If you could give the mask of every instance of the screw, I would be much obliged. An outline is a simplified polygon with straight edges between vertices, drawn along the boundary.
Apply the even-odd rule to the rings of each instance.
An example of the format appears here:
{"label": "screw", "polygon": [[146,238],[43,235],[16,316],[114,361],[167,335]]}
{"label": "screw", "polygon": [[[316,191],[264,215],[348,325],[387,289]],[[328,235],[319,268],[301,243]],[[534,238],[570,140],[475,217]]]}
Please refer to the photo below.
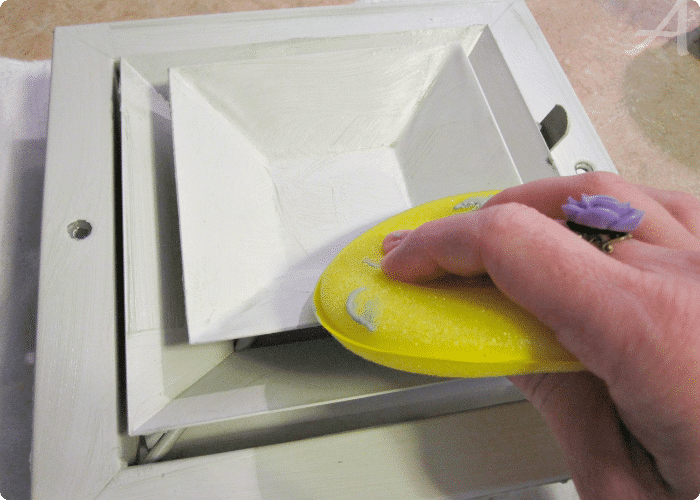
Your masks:
{"label": "screw", "polygon": [[592,165],[588,162],[586,161],[579,161],[575,164],[574,168],[576,174],[582,174],[592,172],[594,169]]}
{"label": "screw", "polygon": [[69,236],[73,239],[77,240],[81,240],[89,236],[92,230],[92,227],[90,223],[84,220],[77,220],[68,225],[67,229]]}

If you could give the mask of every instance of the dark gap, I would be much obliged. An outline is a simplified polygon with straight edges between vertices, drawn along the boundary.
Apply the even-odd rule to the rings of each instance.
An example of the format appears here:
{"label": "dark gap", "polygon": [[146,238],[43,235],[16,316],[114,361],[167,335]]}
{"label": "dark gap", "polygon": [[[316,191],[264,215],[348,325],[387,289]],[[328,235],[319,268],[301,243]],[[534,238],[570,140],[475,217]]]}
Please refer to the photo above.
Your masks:
{"label": "dark gap", "polygon": [[113,86],[112,105],[114,178],[114,191],[115,265],[115,302],[116,324],[117,385],[118,425],[119,432],[125,435],[128,431],[126,401],[127,399],[126,391],[125,332],[125,304],[123,248],[123,230],[122,213],[123,209],[122,196],[121,130],[120,115],[120,101],[119,88],[120,84],[119,61],[115,61]]}
{"label": "dark gap", "polygon": [[258,348],[275,346],[301,342],[330,338],[331,334],[322,327],[318,326],[283,332],[265,335],[257,336],[253,341],[248,348]]}
{"label": "dark gap", "polygon": [[566,136],[569,126],[567,113],[563,107],[557,104],[550,111],[540,124],[540,131],[545,142],[548,148],[551,150]]}

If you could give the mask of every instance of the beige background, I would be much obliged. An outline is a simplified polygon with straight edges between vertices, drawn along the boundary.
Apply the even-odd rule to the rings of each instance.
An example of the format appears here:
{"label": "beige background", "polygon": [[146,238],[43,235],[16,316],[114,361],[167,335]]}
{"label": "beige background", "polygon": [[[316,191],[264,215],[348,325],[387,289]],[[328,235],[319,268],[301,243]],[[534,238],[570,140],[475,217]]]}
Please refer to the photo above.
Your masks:
{"label": "beige background", "polygon": [[[621,174],[630,180],[659,187],[685,191],[700,196],[700,148],[698,141],[700,126],[700,51],[697,39],[700,35],[700,8],[695,0],[526,0],[529,6]],[[8,0],[0,8],[0,55],[23,60],[48,59],[51,55],[52,31],[56,26],[88,23],[203,14],[247,10],[342,4],[350,0],[218,0],[212,1],[174,0]],[[635,47],[647,38],[637,31],[656,29],[674,6],[687,8],[688,55],[679,55],[675,41],[667,35],[658,37],[645,49],[635,54]],[[664,29],[668,32],[684,28],[675,16]]]}

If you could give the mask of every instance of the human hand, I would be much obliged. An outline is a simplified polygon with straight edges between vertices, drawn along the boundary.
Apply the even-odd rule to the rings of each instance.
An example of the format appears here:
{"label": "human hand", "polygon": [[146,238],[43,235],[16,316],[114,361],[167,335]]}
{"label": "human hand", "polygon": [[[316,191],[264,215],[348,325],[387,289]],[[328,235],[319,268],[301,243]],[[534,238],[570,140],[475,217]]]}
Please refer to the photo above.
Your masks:
{"label": "human hand", "polygon": [[[429,222],[412,231],[392,232],[384,241],[383,271],[396,280],[419,283],[448,274],[469,276],[486,272],[504,294],[530,311],[554,331],[559,342],[586,366],[586,372],[526,375],[510,377],[545,418],[565,454],[567,467],[582,499],[616,499],[668,498],[693,500],[700,495],[700,202],[689,195],[632,185],[612,173],[593,173],[570,177],[545,179],[502,191],[478,211]],[[605,254],[561,224],[562,206],[570,195],[579,200],[582,194],[607,194],[646,212],[632,239],[614,244],[612,254]]]}

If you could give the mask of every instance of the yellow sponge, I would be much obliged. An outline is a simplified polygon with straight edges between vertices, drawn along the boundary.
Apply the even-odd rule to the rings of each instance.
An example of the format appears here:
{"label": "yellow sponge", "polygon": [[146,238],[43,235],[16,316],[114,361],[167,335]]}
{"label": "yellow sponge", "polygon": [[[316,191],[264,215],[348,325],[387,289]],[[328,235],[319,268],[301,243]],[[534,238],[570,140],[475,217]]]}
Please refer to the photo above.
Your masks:
{"label": "yellow sponge", "polygon": [[382,252],[382,241],[387,234],[400,229],[413,229],[428,221],[475,209],[479,205],[469,205],[469,199],[484,199],[497,191],[490,191],[450,197],[423,204],[384,221],[359,237],[338,254],[321,276],[315,291],[314,300],[318,319],[347,349],[371,361],[400,370],[431,375],[455,377],[485,377],[542,372],[582,371],[583,366],[556,341],[552,331],[528,312],[507,298],[485,277],[471,280],[449,279],[425,285],[406,284],[389,279],[379,268]]}

